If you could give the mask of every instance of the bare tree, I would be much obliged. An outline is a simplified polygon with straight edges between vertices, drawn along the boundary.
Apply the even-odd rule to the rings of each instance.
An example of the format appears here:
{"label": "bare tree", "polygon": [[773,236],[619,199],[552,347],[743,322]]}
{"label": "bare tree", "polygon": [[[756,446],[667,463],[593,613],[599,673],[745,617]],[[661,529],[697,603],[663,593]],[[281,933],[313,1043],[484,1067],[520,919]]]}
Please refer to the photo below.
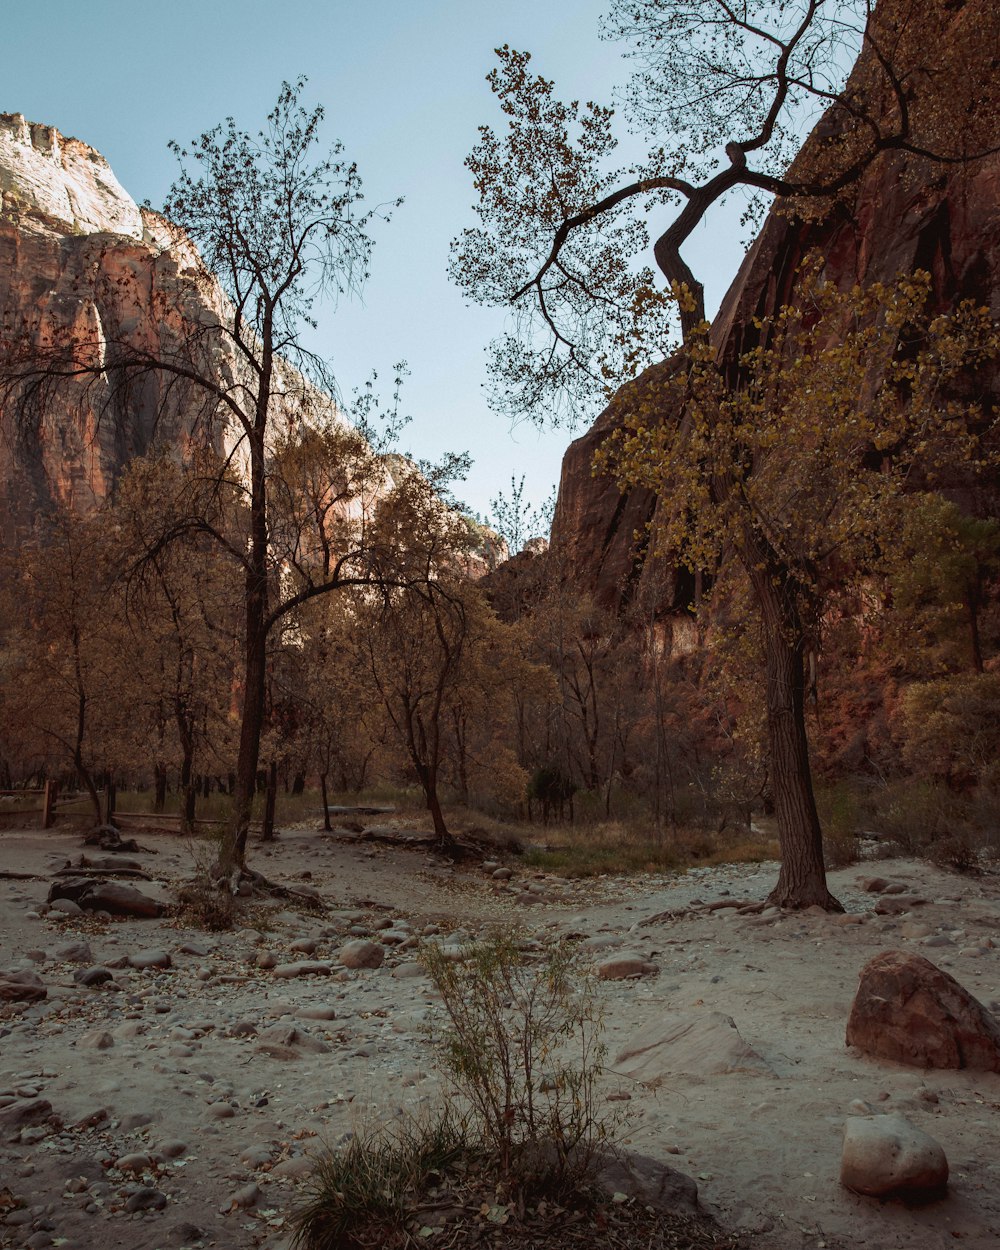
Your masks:
{"label": "bare tree", "polygon": [[[485,125],[467,163],[475,181],[481,226],[466,231],[453,243],[452,274],[476,302],[513,309],[513,328],[492,346],[493,404],[514,418],[576,420],[625,377],[669,352],[677,310],[685,339],[704,318],[703,288],[681,251],[711,208],[732,192],[785,199],[813,214],[847,188],[883,153],[896,152],[941,164],[966,163],[995,150],[996,60],[1000,47],[1000,21],[994,11],[984,23],[955,19],[954,7],[912,0],[808,0],[613,0],[605,34],[628,41],[637,69],[624,95],[630,127],[651,143],[645,159],[629,167],[612,165],[619,139],[614,108],[602,104],[559,101],[553,82],[531,72],[530,54],[502,47],[489,81],[506,118],[506,133]],[[804,156],[788,165],[804,131],[825,110],[823,123]],[[659,276],[641,258],[650,243]],[[849,79],[847,73],[859,48],[864,52]]]}

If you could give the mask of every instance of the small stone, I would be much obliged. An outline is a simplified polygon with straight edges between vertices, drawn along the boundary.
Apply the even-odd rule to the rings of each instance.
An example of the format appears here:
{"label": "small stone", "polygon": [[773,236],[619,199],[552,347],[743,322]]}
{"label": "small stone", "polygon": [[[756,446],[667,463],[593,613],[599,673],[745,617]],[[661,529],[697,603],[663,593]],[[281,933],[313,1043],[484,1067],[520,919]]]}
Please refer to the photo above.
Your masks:
{"label": "small stone", "polygon": [[595,969],[596,974],[599,978],[612,980],[636,978],[652,974],[657,971],[656,965],[640,954],[621,953],[610,956],[596,964]]}
{"label": "small stone", "polygon": [[82,1048],[102,1050],[111,1049],[114,1045],[114,1038],[109,1032],[102,1030],[94,1030],[83,1034],[79,1037],[77,1045]]}
{"label": "small stone", "polygon": [[55,948],[54,958],[64,962],[92,963],[94,957],[89,943],[82,941],[61,944]]}
{"label": "small stone", "polygon": [[263,1194],[255,1181],[242,1188],[232,1195],[228,1206],[223,1210],[230,1210],[248,1208],[255,1205]]}
{"label": "small stone", "polygon": [[79,970],[73,974],[75,982],[87,987],[95,987],[113,980],[113,974],[107,967],[95,966],[83,970]]}
{"label": "small stone", "polygon": [[152,949],[137,952],[127,957],[129,966],[141,970],[153,968],[168,968],[172,966],[172,962],[170,954],[164,950]]}
{"label": "small stone", "polygon": [[113,1165],[121,1171],[141,1173],[153,1165],[150,1154],[143,1152],[130,1152],[119,1157]]}
{"label": "small stone", "polygon": [[345,968],[360,969],[374,969],[380,967],[385,957],[385,948],[377,943],[362,940],[349,942],[342,947],[338,956],[339,961]]}
{"label": "small stone", "polygon": [[130,1213],[147,1210],[161,1210],[167,1206],[167,1196],[163,1192],[151,1187],[141,1187],[128,1198],[125,1204],[125,1210]]}

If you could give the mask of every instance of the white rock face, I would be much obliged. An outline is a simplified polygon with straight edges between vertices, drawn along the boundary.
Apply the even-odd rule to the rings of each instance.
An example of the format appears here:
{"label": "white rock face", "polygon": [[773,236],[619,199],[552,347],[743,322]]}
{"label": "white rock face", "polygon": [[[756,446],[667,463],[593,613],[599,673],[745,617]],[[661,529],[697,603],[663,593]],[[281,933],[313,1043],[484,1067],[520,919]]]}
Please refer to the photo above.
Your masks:
{"label": "white rock face", "polygon": [[49,218],[78,234],[111,233],[141,240],[145,236],[142,212],[117,179],[104,157],[81,141],[65,137],[53,127],[28,122],[21,113],[0,114],[0,215]]}
{"label": "white rock face", "polygon": [[840,1180],[844,1186],[862,1194],[879,1197],[902,1194],[936,1193],[947,1185],[949,1169],[944,1150],[933,1137],[912,1125],[900,1114],[853,1117],[846,1122]]}

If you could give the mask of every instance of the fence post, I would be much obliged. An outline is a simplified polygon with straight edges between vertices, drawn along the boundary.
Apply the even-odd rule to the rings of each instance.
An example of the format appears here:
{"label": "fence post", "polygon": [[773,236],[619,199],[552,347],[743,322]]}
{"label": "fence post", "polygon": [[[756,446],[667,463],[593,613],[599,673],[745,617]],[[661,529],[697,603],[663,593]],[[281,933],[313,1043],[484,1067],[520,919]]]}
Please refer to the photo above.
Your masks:
{"label": "fence post", "polygon": [[54,821],[56,790],[56,785],[50,780],[46,780],[44,787],[42,824],[43,830],[51,827]]}

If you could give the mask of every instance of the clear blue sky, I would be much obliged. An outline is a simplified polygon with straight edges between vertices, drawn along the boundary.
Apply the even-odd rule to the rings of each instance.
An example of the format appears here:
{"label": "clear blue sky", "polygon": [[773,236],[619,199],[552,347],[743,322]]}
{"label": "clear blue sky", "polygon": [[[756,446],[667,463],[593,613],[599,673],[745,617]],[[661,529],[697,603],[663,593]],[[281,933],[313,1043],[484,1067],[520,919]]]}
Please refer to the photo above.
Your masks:
{"label": "clear blue sky", "polygon": [[[137,200],[161,204],[176,170],[167,140],[186,141],[230,115],[253,131],[273,103],[282,79],[308,75],[307,104],[322,102],[327,108],[327,140],[340,139],[362,173],[369,204],[405,197],[390,226],[380,228],[364,303],[348,303],[321,325],[321,343],[346,393],[376,369],[388,379],[392,363],[405,357],[411,368],[404,401],[414,420],[405,437],[414,453],[432,458],[447,449],[469,450],[477,463],[459,495],[480,513],[514,475],[526,474],[526,495],[539,503],[557,480],[561,455],[572,434],[564,430],[541,436],[525,426],[511,432],[505,419],[490,413],[483,396],[486,344],[504,325],[501,314],[466,305],[446,276],[449,240],[472,221],[473,189],[462,161],[477,137],[476,125],[499,120],[486,79],[496,46],[505,42],[533,53],[535,66],[567,97],[605,100],[627,73],[618,48],[597,39],[603,0],[187,0],[89,0],[49,0],[46,4],[6,0],[0,34],[4,67],[0,90],[0,111],[19,112],[87,142],[105,155],[122,183]],[[734,276],[742,254],[733,213],[723,210],[702,227],[685,254],[706,284],[711,309]]]}

